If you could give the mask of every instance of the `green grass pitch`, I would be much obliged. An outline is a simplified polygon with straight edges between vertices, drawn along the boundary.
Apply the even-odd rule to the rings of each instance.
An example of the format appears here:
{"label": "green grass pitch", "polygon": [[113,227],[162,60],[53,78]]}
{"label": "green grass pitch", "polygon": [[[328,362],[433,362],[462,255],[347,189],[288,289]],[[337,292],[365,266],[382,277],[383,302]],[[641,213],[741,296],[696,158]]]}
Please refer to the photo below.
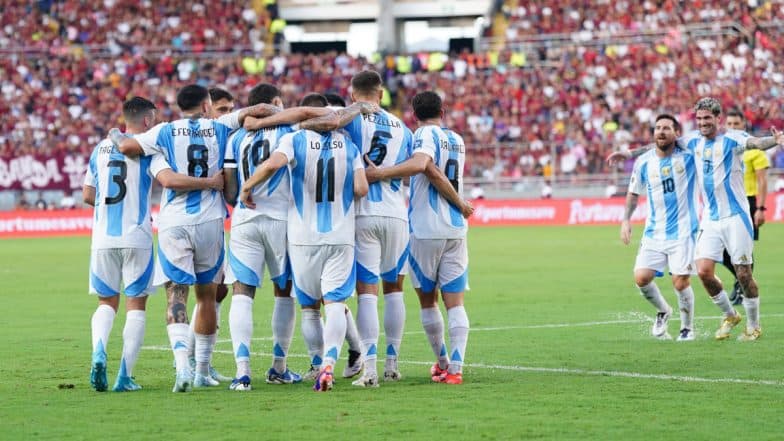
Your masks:
{"label": "green grass pitch", "polygon": [[[134,373],[143,390],[135,393],[95,393],[89,386],[90,318],[97,301],[87,294],[89,238],[0,240],[0,290],[4,310],[0,317],[0,439],[129,439],[133,440],[258,439],[638,439],[780,439],[784,393],[782,346],[784,339],[784,285],[782,277],[784,225],[765,225],[755,253],[756,277],[760,286],[764,339],[754,343],[712,340],[720,315],[695,277],[692,281],[695,289],[697,342],[656,341],[649,336],[652,309],[637,292],[630,276],[637,245],[625,247],[618,240],[618,227],[578,227],[475,228],[469,237],[471,291],[465,297],[471,327],[462,387],[430,384],[428,370],[433,358],[419,323],[418,305],[407,281],[407,329],[401,350],[402,381],[366,391],[339,380],[331,394],[314,394],[310,384],[274,386],[263,384],[263,374],[270,365],[271,292],[268,285],[256,296],[252,366],[256,377],[252,393],[235,393],[223,387],[186,394],[172,394],[174,373],[165,330],[164,297],[160,294],[150,299],[145,345]],[[233,375],[227,301],[223,307],[220,336],[213,364],[223,373]],[[110,386],[114,381],[120,354],[124,310],[120,309],[108,345]],[[289,360],[293,370],[304,371],[308,363],[298,324]],[[668,278],[657,280],[670,305],[678,305]],[[679,326],[676,313],[669,330],[674,336]],[[347,351],[345,344],[337,371],[341,373]],[[721,269],[719,275],[727,282],[728,274]],[[642,227],[635,226],[636,240]]]}

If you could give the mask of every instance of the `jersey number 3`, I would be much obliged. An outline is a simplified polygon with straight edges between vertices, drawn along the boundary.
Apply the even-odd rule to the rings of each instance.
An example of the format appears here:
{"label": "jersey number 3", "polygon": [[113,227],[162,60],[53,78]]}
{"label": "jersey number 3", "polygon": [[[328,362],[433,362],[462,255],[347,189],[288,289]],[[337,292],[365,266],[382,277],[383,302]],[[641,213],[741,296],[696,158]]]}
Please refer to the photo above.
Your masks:
{"label": "jersey number 3", "polygon": [[[121,160],[110,160],[107,165],[111,169],[110,173],[111,179],[118,186],[119,190],[115,196],[107,196],[104,201],[106,205],[116,204],[122,201],[126,195],[127,189],[125,181],[127,177],[127,166],[125,162]],[[116,174],[114,170],[118,170]]]}

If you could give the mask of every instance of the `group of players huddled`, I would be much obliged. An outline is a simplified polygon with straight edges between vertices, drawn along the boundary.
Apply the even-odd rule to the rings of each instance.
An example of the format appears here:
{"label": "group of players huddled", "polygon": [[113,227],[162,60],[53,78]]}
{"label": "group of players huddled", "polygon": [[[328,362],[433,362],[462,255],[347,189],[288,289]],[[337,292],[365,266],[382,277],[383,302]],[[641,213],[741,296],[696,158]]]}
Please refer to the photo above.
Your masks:
{"label": "group of players huddled", "polygon": [[[419,126],[413,134],[397,117],[379,108],[383,81],[375,71],[361,71],[351,81],[352,104],[346,108],[340,97],[313,93],[302,98],[300,106],[284,110],[279,89],[271,84],[258,84],[250,90],[248,106],[234,111],[234,99],[228,91],[189,84],[177,92],[182,119],[156,124],[156,105],[140,96],[123,102],[125,134],[116,129],[92,151],[83,196],[95,208],[90,267],[90,292],[98,295],[98,307],[92,317],[92,351],[91,384],[96,391],[108,390],[106,344],[118,308],[120,290],[125,292],[127,316],[123,336],[123,351],[113,391],[139,390],[132,373],[144,338],[146,297],[163,284],[167,298],[167,330],[176,365],[174,392],[187,392],[193,387],[210,387],[231,379],[229,390],[251,391],[252,373],[250,366],[254,296],[267,266],[274,289],[272,365],[266,373],[266,383],[289,384],[314,379],[314,391],[327,391],[333,387],[334,370],[344,339],[350,344],[345,378],[363,374],[351,384],[362,387],[379,387],[379,380],[400,381],[398,361],[405,319],[402,278],[409,271],[421,305],[421,321],[437,362],[429,369],[433,382],[461,385],[469,322],[462,302],[467,285],[466,220],[474,209],[462,196],[465,144],[459,135],[442,126],[443,106],[438,94],[428,91],[417,94],[411,103]],[[211,366],[221,302],[227,291],[223,283],[232,285],[229,325],[237,371],[233,379],[218,374]],[[310,370],[302,376],[289,369],[287,358],[295,327],[295,297],[301,308],[302,335],[310,357]],[[163,186],[158,219],[158,258],[154,260],[150,205],[153,178]],[[383,376],[377,372],[379,329],[377,301],[381,283],[384,297],[385,361]],[[438,290],[448,313],[449,352],[444,341],[444,321],[438,305]],[[228,251],[223,240],[227,204],[233,205]],[[190,285],[195,286],[196,304],[189,326],[187,301]],[[357,291],[356,323],[345,303]]]}

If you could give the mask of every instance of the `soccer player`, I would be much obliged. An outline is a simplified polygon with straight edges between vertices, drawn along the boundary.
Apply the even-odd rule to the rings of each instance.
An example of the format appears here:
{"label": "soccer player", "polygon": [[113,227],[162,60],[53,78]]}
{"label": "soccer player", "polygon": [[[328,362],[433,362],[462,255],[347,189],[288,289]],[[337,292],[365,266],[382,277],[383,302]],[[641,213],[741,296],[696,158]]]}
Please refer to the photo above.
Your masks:
{"label": "soccer player", "polygon": [[[215,190],[183,192],[168,189],[162,194],[161,209],[159,216],[159,270],[155,278],[166,280],[167,302],[167,329],[174,354],[177,373],[173,392],[187,392],[193,387],[215,386],[220,384],[210,376],[209,368],[216,330],[215,300],[217,283],[221,281],[224,255],[223,220],[227,212],[222,195]],[[162,153],[174,171],[190,176],[211,177],[222,172],[227,139],[230,131],[239,127],[246,116],[265,116],[278,110],[271,106],[259,105],[236,111],[217,120],[207,119],[211,111],[211,102],[207,88],[189,84],[178,91],[177,102],[185,118],[168,123],[162,123],[135,137],[122,139],[119,143],[119,150],[127,155]],[[196,368],[195,375],[188,363],[187,297],[189,288],[193,283],[199,308],[194,320]]]}
{"label": "soccer player", "polygon": [[[758,150],[753,149],[743,152],[743,170],[744,186],[749,205],[750,213],[754,226],[754,241],[759,240],[759,228],[765,223],[765,201],[767,194],[767,170],[770,166],[770,162],[766,154]],[[738,109],[732,109],[727,112],[725,125],[727,129],[746,131],[746,121],[744,116]],[[729,300],[736,305],[742,303],[742,289],[737,277]],[[735,271],[729,255],[725,249],[723,256],[723,264],[735,277]]]}
{"label": "soccer player", "polygon": [[212,111],[210,117],[214,119],[218,119],[224,115],[227,115],[233,112],[235,108],[235,99],[227,90],[217,87],[209,88],[209,93],[212,103]]}
{"label": "soccer player", "polygon": [[[208,180],[176,175],[160,155],[137,158],[129,158],[120,153],[108,138],[96,146],[91,156],[83,188],[84,202],[95,207],[92,237],[90,273],[90,292],[98,295],[98,306],[92,318],[92,354],[91,385],[97,391],[105,391],[108,386],[106,375],[106,351],[108,339],[119,304],[119,293],[123,284],[126,297],[126,321],[123,333],[123,350],[119,370],[113,390],[118,392],[138,390],[142,388],[134,381],[133,370],[144,338],[147,295],[154,292],[152,281],[153,264],[152,229],[150,218],[150,196],[153,176],[169,187],[183,190],[217,188],[222,189],[224,180],[219,176]],[[127,134],[141,133],[154,125],[156,108],[152,102],[136,96],[122,103]]]}
{"label": "soccer player", "polygon": [[[325,349],[322,365],[314,386],[315,391],[327,391],[332,389],[334,368],[346,333],[345,300],[352,295],[355,283],[354,234],[354,199],[367,195],[368,187],[359,150],[345,134],[337,131],[319,133],[303,129],[281,137],[278,147],[242,186],[239,201],[254,209],[253,188],[271,178],[276,171],[287,165],[290,174],[292,195],[288,210],[288,231],[289,251],[295,292],[304,313],[306,309],[318,311],[323,300],[326,319],[323,342]],[[305,98],[326,106],[326,98],[316,99],[309,96]]]}
{"label": "soccer player", "polygon": [[[384,374],[385,381],[398,381],[401,377],[397,364],[405,319],[405,308],[402,286],[408,254],[408,207],[401,177],[390,180],[370,183],[368,195],[360,200],[357,206],[356,234],[357,284],[358,301],[357,320],[362,344],[365,370],[362,377],[352,383],[357,386],[368,387],[379,387],[376,362],[379,333],[378,301],[379,281],[383,281],[385,312],[386,360]],[[408,159],[411,149],[412,132],[396,117],[382,109],[375,113],[358,116],[344,128],[363,155],[368,155],[376,166],[392,166]],[[382,80],[378,72],[367,70],[358,73],[352,79],[352,100],[356,102],[369,102],[379,106],[382,93]],[[318,131],[339,128],[321,123],[318,119],[302,122],[301,127]]]}
{"label": "soccer player", "polygon": [[[295,323],[295,305],[292,296],[287,252],[286,225],[290,194],[288,170],[281,169],[268,181],[254,188],[253,195],[256,206],[251,208],[241,203],[237,204],[232,216],[229,256],[226,282],[233,285],[233,292],[229,320],[236,365],[236,374],[229,388],[238,391],[251,391],[250,351],[253,327],[252,310],[256,288],[261,287],[265,265],[269,271],[275,297],[272,318],[273,352],[273,364],[267,373],[266,382],[273,384],[290,384],[302,381],[302,377],[288,369],[286,358],[293,335]],[[232,203],[236,197],[237,184],[242,185],[275,150],[281,136],[294,131],[291,125],[283,125],[249,131],[242,128],[230,136],[225,161],[228,181],[226,199]],[[249,105],[263,103],[283,107],[280,90],[273,85],[262,83],[257,85],[249,92]]]}
{"label": "soccer player", "polygon": [[[741,158],[744,151],[748,149],[766,150],[784,142],[784,134],[772,128],[773,136],[758,138],[741,131],[730,130],[720,133],[721,105],[715,98],[706,97],[699,100],[694,107],[698,130],[678,139],[679,144],[694,152],[697,166],[697,178],[700,184],[704,209],[696,246],[695,255],[698,274],[708,294],[725,315],[715,335],[717,341],[729,338],[732,330],[743,319],[732,306],[720,280],[715,274],[715,261],[721,261],[724,248],[729,253],[744,294],[743,304],[747,314],[747,327],[739,338],[743,341],[755,341],[762,336],[759,320],[759,298],[758,287],[752,275],[753,228],[743,184]],[[629,152],[615,152],[607,158],[610,163],[630,156]],[[636,149],[631,155],[641,155],[645,149]]]}
{"label": "soccer player", "polygon": [[657,312],[651,335],[660,339],[671,339],[667,328],[672,309],[662,295],[654,280],[655,275],[664,271],[665,266],[669,267],[674,288],[677,294],[682,326],[676,340],[681,341],[694,340],[693,322],[694,294],[690,284],[690,275],[695,271],[694,260],[695,238],[699,223],[696,207],[696,170],[694,154],[675,145],[680,132],[680,126],[675,117],[667,114],[657,116],[654,129],[655,149],[648,151],[636,160],[630,181],[626,199],[626,207],[620,233],[621,241],[628,246],[631,238],[630,218],[636,207],[639,195],[646,194],[648,201],[648,215],[634,269],[634,278],[642,296],[656,308]]}
{"label": "soccer player", "polygon": [[[411,234],[409,263],[413,273],[412,281],[420,300],[422,324],[437,360],[431,370],[431,380],[448,384],[461,384],[463,364],[469,329],[469,323],[463,302],[468,280],[468,255],[466,242],[467,224],[465,220],[473,211],[473,207],[462,198],[465,145],[460,135],[442,127],[443,111],[441,98],[434,92],[426,91],[416,95],[411,103],[419,125],[413,137],[413,153],[411,158],[395,166],[378,168],[370,155],[366,156],[368,178],[370,182],[411,176],[410,217]],[[439,286],[448,317],[451,353],[447,353],[443,332],[443,319],[439,309],[437,288]]]}

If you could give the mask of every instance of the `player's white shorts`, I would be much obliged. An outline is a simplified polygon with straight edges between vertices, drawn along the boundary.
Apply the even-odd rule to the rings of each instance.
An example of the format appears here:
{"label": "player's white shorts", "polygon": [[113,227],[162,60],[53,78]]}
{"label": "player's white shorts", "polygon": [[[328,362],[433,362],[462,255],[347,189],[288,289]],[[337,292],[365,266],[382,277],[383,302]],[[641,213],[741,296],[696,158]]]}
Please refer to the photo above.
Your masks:
{"label": "player's white shorts", "polygon": [[407,222],[397,218],[376,216],[362,216],[356,218],[356,244],[357,280],[364,283],[379,284],[379,277],[386,282],[396,282],[399,275],[407,274],[407,263],[409,252],[409,227]]}
{"label": "player's white shorts", "polygon": [[289,244],[289,251],[294,289],[299,303],[303,306],[310,306],[318,304],[321,298],[335,302],[343,301],[352,296],[355,288],[356,280],[355,259],[354,246],[344,245],[330,245],[308,246]]}
{"label": "player's white shorts", "polygon": [[694,260],[695,241],[691,238],[676,240],[653,240],[647,237],[643,237],[635,262],[634,270],[643,269],[650,269],[656,271],[658,275],[663,275],[665,267],[669,267],[669,272],[673,275],[696,275],[696,267]]}
{"label": "player's white shorts", "polygon": [[467,244],[465,239],[421,239],[411,236],[410,241],[410,251],[409,262],[412,272],[412,283],[414,287],[420,289],[426,293],[432,293],[439,285],[442,292],[453,293],[468,291],[468,261]]}
{"label": "player's white shorts", "polygon": [[225,249],[223,219],[217,219],[198,225],[177,226],[161,231],[159,237],[158,265],[156,269],[155,284],[160,285],[168,281],[185,285],[219,283],[223,276],[223,266]]}
{"label": "player's white shorts", "polygon": [[104,297],[110,297],[119,295],[123,281],[125,285],[124,292],[127,297],[141,297],[156,292],[153,283],[153,248],[113,248],[111,249],[95,249],[91,251],[89,287],[89,292]]}
{"label": "player's white shorts", "polygon": [[230,284],[237,281],[250,286],[261,287],[264,273],[265,263],[268,268],[271,280],[281,289],[285,288],[289,279],[287,247],[287,222],[263,216],[258,216],[247,222],[237,225],[232,225],[229,243],[229,252],[225,283]]}
{"label": "player's white shorts", "polygon": [[733,264],[741,264],[748,265],[752,264],[753,240],[753,228],[747,216],[735,215],[714,221],[709,219],[703,219],[700,225],[700,231],[698,235],[695,259],[709,259],[719,262],[723,261],[723,250],[727,250]]}

